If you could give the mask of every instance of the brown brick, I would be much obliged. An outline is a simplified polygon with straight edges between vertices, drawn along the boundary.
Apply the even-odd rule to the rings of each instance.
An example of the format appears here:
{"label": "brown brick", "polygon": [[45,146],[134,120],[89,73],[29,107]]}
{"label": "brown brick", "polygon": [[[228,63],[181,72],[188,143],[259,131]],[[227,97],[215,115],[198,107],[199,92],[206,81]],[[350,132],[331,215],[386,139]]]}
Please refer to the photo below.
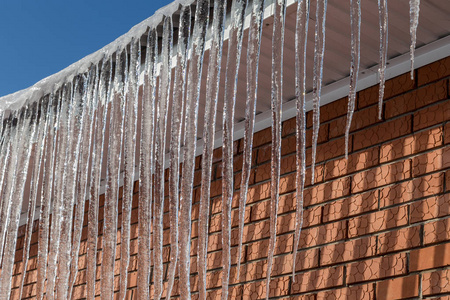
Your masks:
{"label": "brown brick", "polygon": [[327,180],[349,174],[375,166],[378,162],[378,146],[355,153],[349,154],[349,158],[345,160],[345,157],[339,158],[325,163],[325,180]]}
{"label": "brown brick", "polygon": [[444,143],[446,144],[450,144],[450,122],[447,122],[444,127]]}
{"label": "brown brick", "polygon": [[381,189],[380,198],[380,206],[382,207],[389,206],[401,203],[412,201],[416,199],[433,195],[441,193],[443,190],[443,173],[436,173],[427,175],[400,183],[389,186]]}
{"label": "brown brick", "polygon": [[295,282],[292,283],[291,290],[292,293],[301,293],[310,291],[320,289],[328,288],[343,285],[343,267],[341,266],[339,267],[329,268],[311,271],[298,274],[295,278]]}
{"label": "brown brick", "polygon": [[424,273],[422,280],[422,290],[424,296],[441,294],[450,292],[450,269],[445,269],[447,270],[442,270]]}
{"label": "brown brick", "polygon": [[[243,291],[243,299],[255,300],[258,299],[265,299],[266,295],[266,279],[261,281],[253,281],[249,283],[244,284]],[[269,292],[269,297],[277,297],[281,296],[286,295],[289,289],[289,283],[290,277],[283,277],[273,278],[270,283]],[[209,299],[220,299],[220,296],[210,297]]]}
{"label": "brown brick", "polygon": [[347,282],[350,283],[361,282],[370,280],[386,278],[391,276],[402,275],[406,273],[406,266],[407,262],[406,258],[406,254],[397,254],[395,255],[386,256],[382,257],[378,257],[371,259],[352,263],[347,266]]}
{"label": "brown brick", "polygon": [[443,194],[445,195],[431,197],[418,202],[412,203],[410,209],[410,222],[412,223],[419,222],[439,217],[446,216],[450,214],[450,194]]}
{"label": "brown brick", "polygon": [[340,221],[316,227],[312,227],[304,230],[301,232],[299,246],[303,248],[304,247],[310,247],[323,244],[330,243],[341,240],[345,238],[346,225],[346,221]]}
{"label": "brown brick", "polygon": [[376,291],[377,299],[389,300],[411,298],[419,296],[419,275],[410,275],[412,276],[401,277],[382,281],[377,283],[377,287]]}
{"label": "brown brick", "polygon": [[382,163],[397,159],[414,154],[422,152],[426,150],[434,148],[442,145],[443,141],[442,134],[442,127],[438,127],[432,129],[420,132],[413,135],[402,138],[383,144],[380,149],[380,163]]}
{"label": "brown brick", "polygon": [[424,225],[424,243],[426,244],[430,244],[445,241],[450,240],[450,218],[445,218],[447,219],[441,219],[434,222],[426,223]]}
{"label": "brown brick", "polygon": [[413,176],[416,176],[436,171],[450,167],[450,147],[445,147],[414,157],[412,160],[412,168]]}
{"label": "brown brick", "polygon": [[310,187],[306,188],[304,192],[304,206],[308,206],[314,204],[325,202],[334,199],[348,195],[350,192],[350,177],[345,177],[339,179]]}
{"label": "brown brick", "polygon": [[[320,123],[323,123],[331,120],[341,116],[345,116],[347,114],[348,98],[349,97],[345,97],[340,99],[339,99],[328,104],[324,105],[320,107]],[[311,127],[313,123],[313,114],[308,112],[307,117],[307,127]]]}
{"label": "brown brick", "polygon": [[[376,104],[372,106],[368,107],[354,112],[350,128],[350,132],[356,131],[382,121],[378,119],[378,108]],[[344,136],[347,124],[347,116],[342,117],[330,122],[329,137],[334,138],[340,136]]]}
{"label": "brown brick", "polygon": [[414,112],[414,122],[413,120],[414,128],[413,126],[414,131],[420,130],[424,128],[433,126],[437,124],[442,123],[450,119],[450,110],[449,99],[444,101],[436,104],[432,106],[421,109]]}
{"label": "brown brick", "polygon": [[450,57],[445,58],[422,67],[417,70],[417,77],[418,85],[420,86],[440,79],[446,77],[450,75]]}
{"label": "brown brick", "polygon": [[374,299],[374,289],[372,284],[367,284],[365,285],[354,285],[352,286],[334,290],[319,292],[316,299],[319,300],[330,300],[349,299],[370,300]]}
{"label": "brown brick", "polygon": [[417,110],[422,107],[441,100],[445,99],[447,96],[447,80],[442,80],[427,86],[420,88],[386,101],[385,106],[385,118],[389,119],[398,115]]}
{"label": "brown brick", "polygon": [[378,144],[407,134],[411,132],[411,116],[406,116],[391,120],[358,132],[354,134],[353,145],[353,149],[357,150]]}
{"label": "brown brick", "polygon": [[[266,258],[268,254],[269,239],[263,239],[265,240],[254,241],[250,242],[247,246],[246,255],[246,260],[248,261]],[[289,235],[285,235],[277,236],[276,247],[275,245],[274,255],[285,254],[291,252],[293,248],[293,237],[290,233]]]}
{"label": "brown brick", "polygon": [[374,210],[378,208],[378,193],[374,191],[370,191],[362,194],[357,195],[347,198],[329,203],[324,206],[323,217],[323,221],[327,222],[344,218],[346,218]]}
{"label": "brown brick", "polygon": [[350,219],[348,224],[349,228],[349,237],[353,237],[367,234],[381,231],[400,226],[408,224],[408,217],[407,206],[400,206],[393,208],[364,215]]}
{"label": "brown brick", "polygon": [[378,235],[378,248],[377,253],[382,254],[416,247],[420,246],[420,226],[416,226],[412,227],[409,227],[383,233]]}
{"label": "brown brick", "polygon": [[363,238],[349,241],[345,242],[341,242],[324,246],[321,251],[321,259],[320,266],[335,264],[354,260],[375,255],[376,251],[376,237],[366,237],[368,238]]}
{"label": "brown brick", "polygon": [[446,243],[448,244],[443,244],[415,250],[411,251],[410,256],[410,271],[419,271],[429,269],[442,267],[450,265],[450,243]]}
{"label": "brown brick", "polygon": [[[404,74],[396,77],[386,81],[384,95],[384,99],[388,99],[394,96],[401,94],[414,88],[414,81],[410,79],[409,72]],[[366,107],[367,106],[378,102],[378,92],[379,86],[377,85],[358,92],[358,108]]]}
{"label": "brown brick", "polygon": [[406,179],[410,177],[410,160],[406,160],[395,163],[386,165],[384,165],[358,173],[353,176],[352,185],[352,193],[360,192],[369,189],[385,185],[398,181]]}

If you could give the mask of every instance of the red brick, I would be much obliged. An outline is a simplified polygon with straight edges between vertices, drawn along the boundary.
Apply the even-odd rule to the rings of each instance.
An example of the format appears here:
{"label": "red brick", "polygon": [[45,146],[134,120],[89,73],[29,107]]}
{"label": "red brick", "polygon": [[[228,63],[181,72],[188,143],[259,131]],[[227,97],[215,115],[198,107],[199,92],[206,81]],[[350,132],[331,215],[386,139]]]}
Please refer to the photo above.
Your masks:
{"label": "red brick", "polygon": [[376,291],[377,299],[388,300],[400,299],[411,298],[419,296],[419,275],[410,275],[412,276],[401,277],[382,281],[377,283],[377,287]]}
{"label": "red brick", "polygon": [[441,193],[443,190],[443,185],[444,173],[435,173],[433,174],[427,175],[400,183],[389,186],[381,189],[380,198],[380,206],[383,207],[408,202],[417,199]]}
{"label": "red brick", "polygon": [[420,246],[420,226],[414,226],[391,231],[384,233],[378,234],[378,249],[376,253],[383,254],[396,251],[403,250]]}
{"label": "red brick", "polygon": [[394,139],[412,132],[411,131],[411,116],[406,116],[399,118],[388,121],[361,131],[356,132],[353,136],[354,136],[353,143],[353,150],[357,150],[385,142],[389,140]]}
{"label": "red brick", "polygon": [[422,290],[424,296],[441,294],[450,292],[450,269],[441,270],[432,272],[424,273],[422,280]]}
{"label": "red brick", "polygon": [[450,243],[446,243],[448,244],[443,244],[415,250],[411,251],[410,256],[410,271],[419,271],[429,269],[438,268],[450,265]]}
{"label": "red brick", "polygon": [[406,254],[397,254],[395,255],[385,256],[357,262],[349,264],[347,267],[347,282],[350,283],[360,282],[384,278],[392,276],[402,275],[406,273],[406,265],[407,263]]}
{"label": "red brick", "polygon": [[446,144],[450,144],[450,122],[447,122],[444,127],[444,143]]}
{"label": "red brick", "polygon": [[[345,154],[345,138],[339,138],[327,142],[322,144],[317,144],[316,155],[316,163],[318,163],[335,158],[341,156]],[[306,162],[307,166],[310,166],[312,161],[312,148],[307,148],[306,153]],[[353,150],[351,147],[352,143],[350,138],[349,145],[349,151]]]}
{"label": "red brick", "polygon": [[424,226],[424,244],[430,244],[445,241],[450,240],[450,218],[445,218],[447,219],[441,219],[434,222],[425,223]]}
{"label": "red brick", "polygon": [[[368,107],[354,112],[350,128],[350,132],[356,131],[382,121],[378,119],[378,108],[377,104],[372,106]],[[334,138],[340,136],[344,136],[347,124],[347,117],[345,116],[338,119],[334,120],[330,122],[329,137]]]}
{"label": "red brick", "polygon": [[367,234],[381,231],[400,226],[408,224],[408,215],[407,206],[399,206],[393,208],[364,215],[350,219],[348,224],[349,228],[349,237],[353,237]]}
{"label": "red brick", "polygon": [[350,177],[346,177],[331,181],[306,188],[304,192],[304,206],[307,206],[328,201],[331,200],[348,195],[350,192]]}
{"label": "red brick", "polygon": [[323,221],[327,222],[349,217],[374,210],[378,208],[378,193],[374,191],[372,191],[365,193],[361,194],[333,202],[324,205],[323,217]]}
{"label": "red brick", "polygon": [[410,209],[410,222],[412,223],[419,222],[439,217],[446,216],[450,214],[450,194],[446,194],[444,195],[431,197],[418,202],[412,203]]}
{"label": "red brick", "polygon": [[450,56],[445,58],[437,61],[422,67],[417,70],[417,77],[418,85],[420,86],[440,79],[446,77],[450,75]]}
{"label": "red brick", "polygon": [[[283,122],[282,135],[283,139],[282,142],[282,153],[287,153],[283,148],[286,147],[293,147],[295,150],[296,142],[296,138],[295,134],[296,130],[296,118],[293,118]],[[319,144],[324,142],[328,140],[329,132],[329,124],[322,124],[322,121],[319,129],[318,142]],[[312,143],[312,128],[306,130],[306,147],[311,147]],[[288,139],[290,142],[294,141],[292,146],[287,144]],[[285,138],[286,135],[291,135],[289,138]],[[271,147],[263,147],[267,149]],[[266,151],[270,153],[270,150]]]}
{"label": "red brick", "polygon": [[374,289],[372,284],[368,284],[366,285],[354,285],[352,286],[334,290],[319,292],[316,299],[319,300],[330,300],[349,299],[370,300],[374,299]]}
{"label": "red brick", "polygon": [[[414,81],[410,79],[409,72],[404,74],[396,77],[386,81],[384,95],[384,99],[388,99],[394,96],[401,94],[414,88]],[[358,108],[366,107],[367,106],[378,102],[378,92],[380,86],[376,85],[359,92],[358,95]]]}
{"label": "red brick", "polygon": [[339,267],[329,268],[317,270],[301,273],[296,275],[295,280],[291,286],[291,293],[301,293],[319,289],[329,288],[342,285],[343,283],[343,267],[341,266]]}
{"label": "red brick", "polygon": [[416,131],[424,128],[433,126],[437,124],[442,123],[450,119],[450,109],[449,100],[444,101],[436,104],[432,106],[421,109],[414,112],[413,127],[414,131]]}
{"label": "red brick", "polygon": [[445,99],[447,96],[447,80],[442,80],[437,82],[415,90],[386,101],[385,106],[385,116],[387,120],[398,115],[417,110],[422,107],[441,100]]}
{"label": "red brick", "polygon": [[413,135],[398,139],[387,143],[382,145],[380,149],[380,163],[382,163],[398,159],[403,157],[422,152],[426,150],[434,148],[443,145],[442,131],[442,127],[438,127],[432,129],[420,132]]}
{"label": "red brick", "polygon": [[349,158],[345,160],[345,157],[339,158],[325,163],[325,180],[347,175],[355,172],[375,166],[378,162],[378,147],[375,147],[355,153],[349,154]]}
{"label": "red brick", "polygon": [[[265,299],[266,295],[266,280],[261,281],[253,281],[249,283],[244,284],[243,291],[243,299],[255,300],[258,299]],[[269,292],[269,297],[277,297],[281,296],[286,295],[289,289],[289,285],[290,277],[279,277],[277,278],[273,278],[270,283]],[[220,297],[214,297],[208,299],[220,299]]]}
{"label": "red brick", "polygon": [[[348,98],[349,97],[345,97],[340,99],[339,99],[328,104],[324,105],[320,107],[320,123],[323,123],[331,120],[341,116],[345,116],[347,114]],[[311,113],[307,114],[307,127],[311,127],[313,123],[313,115],[314,114]]]}
{"label": "red brick", "polygon": [[335,264],[354,260],[375,255],[376,251],[376,237],[366,237],[368,238],[363,238],[349,241],[345,242],[341,242],[324,246],[321,250],[321,259],[320,266]]}
{"label": "red brick", "polygon": [[346,225],[346,221],[340,221],[316,227],[312,227],[304,230],[301,232],[299,246],[303,248],[306,247],[310,247],[323,244],[330,243],[341,240],[345,238]]}
{"label": "red brick", "polygon": [[412,159],[412,168],[413,176],[416,176],[436,171],[450,167],[450,146],[442,148],[417,156]]}
{"label": "red brick", "polygon": [[389,184],[398,181],[406,179],[410,177],[410,161],[408,160],[381,166],[358,173],[353,176],[352,185],[352,192],[354,193],[381,186]]}
{"label": "red brick", "polygon": [[[265,258],[268,256],[269,239],[263,239],[265,240],[254,241],[250,242],[247,246],[246,255],[246,260],[249,261]],[[290,233],[289,235],[285,235],[277,236],[277,239],[274,252],[275,255],[284,254],[292,252],[293,246],[293,237]]]}

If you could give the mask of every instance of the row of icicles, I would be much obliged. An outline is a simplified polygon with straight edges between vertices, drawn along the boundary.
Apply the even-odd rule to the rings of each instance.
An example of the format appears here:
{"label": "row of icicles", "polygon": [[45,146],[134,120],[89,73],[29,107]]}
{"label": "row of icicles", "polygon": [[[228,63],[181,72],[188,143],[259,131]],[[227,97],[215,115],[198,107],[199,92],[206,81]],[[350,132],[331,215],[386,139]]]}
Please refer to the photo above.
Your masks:
{"label": "row of icicles", "polygon": [[[170,257],[166,295],[171,295],[177,265],[179,272],[179,293],[182,299],[190,299],[191,216],[198,116],[199,93],[210,7],[210,0],[197,0],[193,30],[191,30],[191,6],[181,8],[176,53],[173,53],[173,29],[171,15],[164,18],[162,44],[159,50],[156,28],[149,28],[144,63],[141,67],[140,38],[135,38],[131,43],[91,67],[87,73],[77,75],[52,93],[19,110],[2,114],[0,161],[1,218],[0,223],[0,255],[3,259],[0,280],[0,300],[10,298],[18,229],[25,188],[29,189],[30,193],[19,290],[13,297],[21,298],[25,281],[35,209],[39,205],[38,251],[36,293],[39,300],[45,293],[47,299],[71,299],[78,270],[78,256],[84,219],[85,195],[89,198],[86,283],[87,299],[94,299],[97,283],[102,299],[113,299],[117,228],[120,169],[124,164],[120,260],[120,299],[125,299],[130,255],[130,225],[135,165],[139,164],[138,268],[137,299],[149,299],[150,267],[153,262],[154,299],[160,299],[163,293],[163,228],[165,149],[169,145],[169,170]],[[223,126],[222,249],[222,299],[228,299],[230,268],[231,203],[234,191],[233,178],[233,140],[237,77],[242,45],[246,0],[233,0],[232,6],[224,91]],[[203,134],[201,196],[199,218],[198,258],[199,298],[206,300],[207,256],[211,171],[226,10],[226,1],[215,1],[212,23],[211,47],[207,72],[205,124]],[[275,0],[272,51],[272,150],[270,219],[270,236],[266,290],[267,298],[275,246],[280,168],[283,54],[286,0]],[[237,268],[239,274],[241,260],[244,216],[250,172],[255,114],[258,66],[264,6],[264,0],[253,0],[251,10],[247,56],[247,92],[242,177],[239,200],[239,244]],[[296,51],[297,139],[297,206],[293,254],[297,253],[302,222],[303,192],[305,181],[305,102],[306,50],[310,0],[298,0],[295,47]],[[316,6],[313,84],[313,152],[311,169],[313,174],[320,119],[319,113],[322,78],[327,0],[317,0]],[[346,149],[355,103],[359,65],[361,10],[360,0],[350,0],[351,40],[350,88],[346,134]],[[381,118],[387,51],[387,0],[378,0],[380,21],[379,114]],[[102,161],[106,161],[106,176],[101,269],[97,265],[97,249],[100,181]],[[413,61],[420,0],[410,0],[411,34],[411,68]],[[170,139],[166,140],[170,95],[173,99],[170,121]],[[139,161],[135,162],[137,130],[141,136]],[[171,59],[176,59],[174,77],[171,79]],[[142,89],[142,102],[138,101],[139,89]],[[182,154],[183,165],[181,175],[179,168]],[[295,257],[292,275],[295,279]],[[172,79],[175,89],[170,90]],[[138,129],[138,117],[142,121]]]}

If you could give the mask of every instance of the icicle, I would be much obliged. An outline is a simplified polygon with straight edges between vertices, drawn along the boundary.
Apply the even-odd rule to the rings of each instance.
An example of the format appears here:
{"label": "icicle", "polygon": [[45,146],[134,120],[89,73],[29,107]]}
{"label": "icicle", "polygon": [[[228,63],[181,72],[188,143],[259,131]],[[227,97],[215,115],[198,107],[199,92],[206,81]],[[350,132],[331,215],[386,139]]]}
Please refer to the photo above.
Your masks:
{"label": "icicle", "polygon": [[411,42],[410,49],[411,71],[411,80],[415,79],[414,78],[414,55],[416,44],[416,36],[419,19],[420,1],[421,0],[411,0],[409,1],[410,5],[410,28]]}
{"label": "icicle", "polygon": [[243,0],[234,0],[231,9],[231,19],[228,46],[228,53],[226,69],[223,121],[223,155],[222,160],[223,164],[222,173],[222,251],[222,264],[223,268],[222,275],[222,292],[221,297],[223,300],[228,298],[228,290],[231,262],[230,252],[231,246],[231,208],[234,189],[233,176],[233,143],[234,121],[234,113],[236,97],[238,69],[239,67],[242,42],[243,28],[243,23],[247,1]]}
{"label": "icicle", "polygon": [[120,286],[119,299],[125,299],[127,288],[127,281],[130,250],[130,226],[134,183],[135,163],[136,137],[138,98],[138,77],[140,69],[140,39],[131,42],[131,47],[130,51],[131,55],[128,79],[128,85],[126,88],[126,102],[124,120],[124,153],[125,167],[122,206],[121,248],[120,271]]}
{"label": "icicle", "polygon": [[164,21],[162,49],[161,56],[162,63],[160,77],[160,82],[158,100],[159,100],[156,120],[155,137],[155,190],[154,213],[154,224],[153,231],[154,245],[153,245],[155,261],[154,262],[154,275],[155,299],[161,299],[163,288],[163,221],[164,199],[164,180],[165,158],[166,127],[167,121],[167,115],[169,100],[169,96],[171,76],[171,62],[173,42],[173,36],[172,20],[171,16],[167,16]]}
{"label": "icicle", "polygon": [[211,174],[213,152],[217,105],[223,44],[224,23],[226,8],[226,1],[215,1],[214,8],[212,26],[212,39],[209,57],[209,62],[214,62],[208,64],[205,115],[205,124],[203,134],[203,143],[201,186],[201,192],[198,228],[199,226],[198,249],[198,261],[197,263],[199,275],[199,296],[200,300],[206,300],[206,283],[207,261],[208,229],[208,225],[210,206],[210,196]]}
{"label": "icicle", "polygon": [[296,121],[296,138],[297,142],[296,147],[296,216],[294,236],[293,255],[292,259],[293,263],[292,278],[295,283],[296,254],[297,253],[300,235],[303,224],[303,199],[305,180],[306,158],[306,52],[308,31],[310,0],[302,0],[298,2],[297,10],[295,43],[296,63],[295,67],[296,83],[296,106],[297,110]]}
{"label": "icicle", "polygon": [[312,146],[311,183],[314,184],[315,176],[315,169],[316,153],[320,122],[320,101],[322,84],[323,66],[323,61],[325,45],[325,28],[326,16],[327,0],[317,0],[316,9],[315,32],[314,64],[313,71],[313,125]]}
{"label": "icicle", "polygon": [[26,233],[25,232],[22,260],[22,269],[21,280],[19,284],[19,295],[18,299],[22,299],[23,287],[25,280],[26,273],[28,262],[28,258],[33,228],[35,211],[38,195],[38,190],[40,182],[39,179],[40,176],[44,150],[45,145],[44,141],[46,137],[47,130],[48,118],[51,108],[49,105],[49,97],[48,95],[43,98],[42,102],[43,104],[40,110],[39,121],[39,125],[37,129],[37,137],[34,149],[33,163],[31,176],[30,189],[30,195],[28,203]]}
{"label": "icicle", "polygon": [[50,95],[51,110],[48,117],[50,121],[48,125],[47,132],[45,154],[43,165],[43,179],[41,193],[40,213],[39,218],[38,241],[37,274],[36,292],[37,298],[39,300],[43,299],[47,267],[49,233],[50,229],[49,225],[51,198],[53,191],[54,166],[56,151],[57,135],[57,131],[59,124],[59,118],[61,105],[60,93],[59,92]]}
{"label": "icicle", "polygon": [[186,96],[185,138],[185,146],[183,156],[183,163],[181,184],[180,205],[180,220],[179,243],[180,247],[179,258],[179,271],[180,277],[179,281],[180,295],[182,300],[191,298],[190,285],[190,256],[191,234],[191,215],[194,171],[195,165],[195,157],[197,138],[197,125],[198,113],[199,93],[200,87],[207,26],[208,27],[210,0],[199,0],[197,3],[194,28],[191,41],[192,55],[189,66],[188,81]]}
{"label": "icicle", "polygon": [[268,261],[266,287],[266,299],[269,299],[271,273],[276,240],[277,213],[279,196],[280,165],[281,149],[281,112],[282,106],[283,68],[282,70],[283,62],[284,30],[285,24],[286,0],[277,0],[275,6],[272,45],[272,93],[271,97],[272,117],[272,126],[271,177],[271,192],[270,215],[270,238],[268,254]]}
{"label": "icicle", "polygon": [[60,243],[61,224],[63,221],[62,213],[64,204],[63,199],[64,179],[66,176],[64,165],[67,160],[69,139],[69,128],[71,114],[70,114],[72,87],[72,83],[69,82],[64,85],[61,98],[62,105],[59,120],[59,139],[57,149],[55,171],[55,187],[53,190],[52,219],[49,251],[48,260],[46,298],[50,300],[54,300],[54,293],[57,268],[57,260],[59,255]]}
{"label": "icicle", "polygon": [[13,150],[18,151],[16,158],[15,171],[13,175],[10,179],[14,190],[9,198],[11,209],[9,221],[8,221],[2,265],[2,269],[0,277],[0,299],[5,300],[10,299],[12,276],[16,249],[17,235],[18,228],[24,193],[25,185],[28,173],[28,168],[31,152],[32,143],[34,142],[37,122],[38,103],[35,102],[22,111],[18,126],[19,126],[18,132],[21,137],[17,148]]}
{"label": "icicle", "polygon": [[[101,167],[103,159],[103,145],[107,142],[105,133],[106,123],[106,119],[108,112],[107,100],[109,93],[112,69],[111,58],[104,58],[99,81],[98,92],[98,105],[93,128],[95,128],[93,140],[92,161],[90,184],[88,219],[87,261],[86,279],[87,285],[87,300],[93,300],[95,297],[95,287],[97,264],[98,220],[99,206],[99,187],[101,172]],[[94,94],[97,95],[97,90]]]}
{"label": "icicle", "polygon": [[245,117],[244,146],[243,155],[242,178],[240,187],[239,206],[239,240],[237,264],[237,278],[239,278],[242,249],[242,243],[244,227],[245,207],[247,199],[248,185],[250,175],[252,156],[252,151],[255,115],[257,95],[258,73],[259,56],[260,50],[264,4],[264,0],[253,1],[248,41],[247,60],[247,93]]}
{"label": "icicle", "polygon": [[350,0],[351,42],[351,60],[350,77],[350,81],[348,101],[348,107],[346,128],[345,135],[345,158],[348,159],[349,143],[349,137],[352,119],[355,107],[356,100],[357,84],[359,70],[360,60],[360,38],[361,16],[361,5],[360,0]]}
{"label": "icicle", "polygon": [[82,131],[82,144],[80,148],[79,163],[77,178],[76,195],[77,202],[76,204],[74,225],[73,244],[71,254],[71,265],[69,283],[68,299],[72,299],[72,293],[78,270],[78,262],[81,236],[83,227],[85,205],[87,184],[88,175],[89,169],[88,169],[91,153],[91,146],[93,126],[94,109],[96,106],[93,93],[95,89],[97,78],[96,66],[91,66],[89,73],[89,80],[87,83],[87,96],[86,117]]}
{"label": "icicle", "polygon": [[149,30],[147,42],[147,48],[145,66],[141,121],[141,137],[139,195],[139,203],[138,216],[139,220],[138,253],[138,270],[137,299],[149,299],[150,267],[150,226],[152,211],[152,176],[151,176],[153,168],[154,120],[155,115],[154,111],[156,99],[155,93],[156,89],[156,80],[155,76],[157,48],[157,35],[155,28]]}
{"label": "icicle", "polygon": [[385,82],[385,74],[387,59],[388,35],[388,15],[387,0],[378,0],[379,15],[380,31],[380,59],[378,73],[379,71],[379,88],[378,111],[378,117],[381,121],[382,117],[382,108],[384,96]]}
{"label": "icicle", "polygon": [[[1,214],[0,219],[0,228],[4,228],[5,228],[6,224],[5,216],[3,214],[5,211],[8,203],[9,202],[5,200],[6,196],[3,192],[4,192],[4,187],[3,183],[5,182],[5,174],[9,164],[11,160],[11,149],[13,142],[14,138],[11,138],[12,134],[11,128],[11,124],[13,117],[12,113],[8,118],[4,120],[2,119],[3,126],[2,131],[2,136],[0,141],[1,145],[0,154],[0,187],[0,210]],[[3,246],[3,237],[1,240],[0,246]],[[3,230],[0,229],[0,233],[1,231],[3,234]],[[0,257],[1,260],[1,254]]]}
{"label": "icicle", "polygon": [[178,225],[179,189],[179,174],[181,134],[182,120],[183,116],[186,67],[187,48],[189,43],[191,11],[190,6],[184,6],[181,11],[179,32],[178,39],[177,60],[175,72],[173,101],[171,117],[170,163],[169,178],[169,203],[170,225],[170,262],[167,275],[168,281],[166,299],[170,298],[174,282],[176,267],[178,260]]}
{"label": "icicle", "polygon": [[107,105],[110,110],[109,129],[109,144],[107,156],[106,177],[105,202],[104,207],[103,236],[101,294],[103,299],[108,299],[112,300],[114,296],[114,270],[116,249],[117,231],[118,206],[119,188],[119,181],[121,161],[122,140],[123,136],[124,110],[125,101],[124,98],[124,84],[127,79],[127,50],[125,49],[116,53],[115,72],[113,84],[110,90],[110,95],[107,99]]}

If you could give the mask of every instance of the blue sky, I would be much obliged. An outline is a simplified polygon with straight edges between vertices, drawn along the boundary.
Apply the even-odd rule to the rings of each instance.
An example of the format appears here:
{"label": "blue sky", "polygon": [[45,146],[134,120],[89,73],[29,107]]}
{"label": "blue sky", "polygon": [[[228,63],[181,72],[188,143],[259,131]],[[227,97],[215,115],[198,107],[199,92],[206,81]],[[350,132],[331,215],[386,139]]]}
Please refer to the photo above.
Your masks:
{"label": "blue sky", "polygon": [[0,0],[0,97],[28,87],[40,80],[63,69],[87,55],[96,51],[125,33],[132,27],[152,15],[158,9],[172,2],[172,0],[131,0],[127,1],[111,0],[80,0],[76,1],[46,0]]}

